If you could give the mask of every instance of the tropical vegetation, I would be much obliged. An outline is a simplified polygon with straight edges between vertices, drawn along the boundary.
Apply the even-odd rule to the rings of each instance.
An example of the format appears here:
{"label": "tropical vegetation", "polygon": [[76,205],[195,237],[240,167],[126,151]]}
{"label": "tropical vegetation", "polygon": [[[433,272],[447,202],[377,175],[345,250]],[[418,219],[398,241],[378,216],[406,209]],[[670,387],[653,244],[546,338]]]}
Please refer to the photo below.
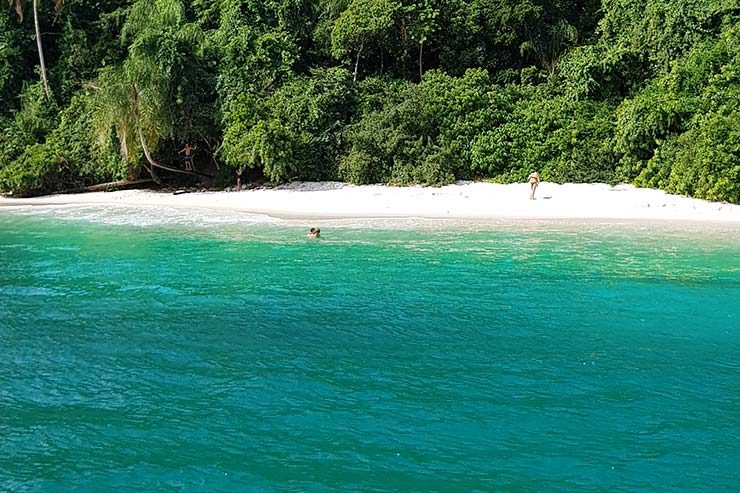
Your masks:
{"label": "tropical vegetation", "polygon": [[[74,189],[109,181],[148,178],[161,183],[199,183],[220,188],[243,182],[282,182],[292,180],[341,180],[357,183],[421,184],[440,185],[463,179],[488,179],[500,182],[522,181],[535,168],[545,180],[560,182],[627,182],[697,197],[740,203],[740,6],[736,0],[27,0],[10,0],[0,16],[0,192],[24,195]],[[179,152],[186,142],[195,148],[194,170],[185,170]]]}

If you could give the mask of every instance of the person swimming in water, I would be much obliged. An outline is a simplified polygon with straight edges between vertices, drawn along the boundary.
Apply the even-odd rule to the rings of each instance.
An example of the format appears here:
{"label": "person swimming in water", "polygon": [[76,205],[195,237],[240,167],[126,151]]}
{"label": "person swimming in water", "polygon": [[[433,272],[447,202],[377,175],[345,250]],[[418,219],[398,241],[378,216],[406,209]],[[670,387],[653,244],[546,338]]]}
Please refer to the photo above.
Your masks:
{"label": "person swimming in water", "polygon": [[530,185],[530,200],[535,200],[535,192],[540,181],[540,176],[537,171],[533,171],[528,178]]}
{"label": "person swimming in water", "polygon": [[320,229],[318,228],[311,228],[307,236],[310,238],[319,238],[320,236]]}

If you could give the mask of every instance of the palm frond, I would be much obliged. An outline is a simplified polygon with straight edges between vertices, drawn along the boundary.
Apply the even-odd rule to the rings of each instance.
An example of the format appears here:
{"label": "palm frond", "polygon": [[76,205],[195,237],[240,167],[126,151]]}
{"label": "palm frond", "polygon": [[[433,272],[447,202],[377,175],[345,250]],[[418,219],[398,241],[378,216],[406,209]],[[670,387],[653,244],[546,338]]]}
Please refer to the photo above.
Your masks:
{"label": "palm frond", "polygon": [[14,7],[15,11],[17,13],[20,22],[23,22],[24,16],[24,0],[8,0],[8,2],[9,6]]}

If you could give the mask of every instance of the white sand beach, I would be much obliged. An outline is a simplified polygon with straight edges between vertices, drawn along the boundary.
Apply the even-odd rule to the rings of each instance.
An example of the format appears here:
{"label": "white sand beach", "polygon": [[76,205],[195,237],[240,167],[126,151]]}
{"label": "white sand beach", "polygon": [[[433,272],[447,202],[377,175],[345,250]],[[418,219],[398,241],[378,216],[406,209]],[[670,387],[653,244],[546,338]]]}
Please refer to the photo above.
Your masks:
{"label": "white sand beach", "polygon": [[740,205],[712,202],[668,194],[660,190],[636,188],[630,185],[611,186],[604,184],[567,184],[541,183],[534,201],[528,199],[528,184],[512,184],[506,185],[475,182],[463,182],[439,188],[423,187],[355,186],[336,182],[306,183],[297,182],[273,188],[240,191],[196,192],[178,194],[138,190],[45,196],[33,198],[0,198],[0,206],[111,204],[133,206],[158,206],[241,211],[289,219],[372,218],[404,217],[466,219],[590,219],[702,221],[740,224]]}

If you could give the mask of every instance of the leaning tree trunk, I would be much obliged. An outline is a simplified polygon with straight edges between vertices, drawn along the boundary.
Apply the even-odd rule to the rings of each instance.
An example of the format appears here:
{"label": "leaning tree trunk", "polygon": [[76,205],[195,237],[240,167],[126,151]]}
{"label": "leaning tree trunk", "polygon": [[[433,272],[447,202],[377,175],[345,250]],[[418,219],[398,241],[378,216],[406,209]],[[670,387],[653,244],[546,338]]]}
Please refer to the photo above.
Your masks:
{"label": "leaning tree trunk", "polygon": [[135,83],[131,88],[131,92],[134,108],[134,118],[138,137],[147,161],[149,165],[147,169],[155,182],[161,184],[156,174],[157,168],[177,173],[195,176],[212,177],[209,175],[196,171],[190,171],[178,169],[158,162],[153,159],[146,143],[140,122],[139,97],[139,92]]}
{"label": "leaning tree trunk", "polygon": [[156,174],[156,169],[161,169],[173,172],[175,173],[212,178],[212,176],[195,170],[193,171],[189,171],[176,168],[160,163],[153,159],[146,143],[141,127],[137,123],[137,132],[146,160],[149,165],[147,169],[154,180],[159,184],[159,180]]}
{"label": "leaning tree trunk", "polygon": [[161,183],[156,173],[156,167],[157,163],[153,159],[150,153],[140,125],[137,124],[137,131],[140,142],[146,159],[149,164],[146,168],[149,172],[152,178],[157,184],[161,184]]}
{"label": "leaning tree trunk", "polygon": [[137,132],[146,160],[149,165],[148,170],[155,181],[159,184],[159,180],[156,174],[156,169],[162,169],[176,173],[208,177],[209,175],[196,171],[190,171],[178,169],[161,163],[153,159],[146,143],[141,127],[137,124]]}
{"label": "leaning tree trunk", "polygon": [[39,22],[38,9],[38,0],[33,0],[33,11],[37,45],[41,70],[41,74],[44,86],[45,95],[47,99],[50,99],[50,92],[48,84],[43,49],[41,38],[41,34]]}
{"label": "leaning tree trunk", "polygon": [[160,163],[153,159],[146,143],[141,127],[137,123],[137,133],[146,159],[149,165],[148,169],[153,179],[159,183],[156,173],[156,169],[161,169],[177,173],[195,176],[210,177],[213,176],[197,171],[189,171],[176,168]]}

